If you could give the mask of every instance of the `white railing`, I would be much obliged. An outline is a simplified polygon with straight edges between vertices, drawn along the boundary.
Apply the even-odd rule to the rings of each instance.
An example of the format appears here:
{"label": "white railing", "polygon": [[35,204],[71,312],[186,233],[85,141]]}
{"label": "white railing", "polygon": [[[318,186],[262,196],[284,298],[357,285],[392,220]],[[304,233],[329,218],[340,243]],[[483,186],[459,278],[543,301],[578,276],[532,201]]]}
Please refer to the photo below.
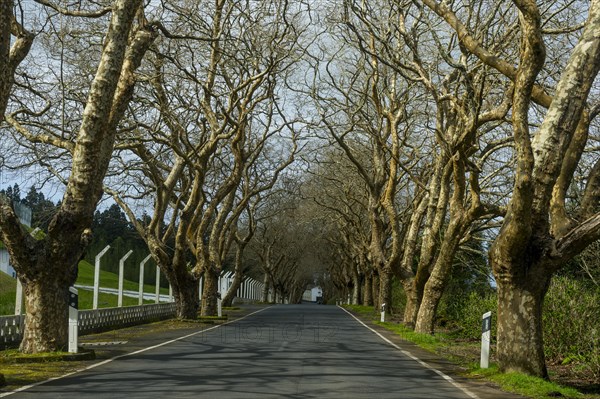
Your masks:
{"label": "white railing", "polygon": [[15,316],[0,316],[0,349],[17,346],[22,339],[23,332],[24,316],[20,315]]}
{"label": "white railing", "polygon": [[[163,320],[175,317],[176,313],[176,303],[164,303],[162,304],[153,304],[116,308],[105,308],[93,310],[85,310],[79,311],[79,317],[78,321],[79,329],[79,335],[83,335],[140,324]],[[0,349],[18,346],[22,338],[25,315],[19,316],[0,316]]]}

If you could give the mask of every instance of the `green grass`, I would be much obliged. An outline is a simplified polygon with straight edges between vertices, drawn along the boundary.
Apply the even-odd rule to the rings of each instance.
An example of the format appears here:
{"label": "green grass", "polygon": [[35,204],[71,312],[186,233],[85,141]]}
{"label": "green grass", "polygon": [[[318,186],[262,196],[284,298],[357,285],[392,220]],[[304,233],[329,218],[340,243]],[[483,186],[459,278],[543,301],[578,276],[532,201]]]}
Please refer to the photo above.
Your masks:
{"label": "green grass", "polygon": [[496,365],[491,365],[489,369],[474,368],[467,374],[472,377],[483,377],[496,383],[504,390],[517,393],[533,399],[546,399],[558,397],[573,398],[583,398],[587,397],[576,390],[577,389],[562,386],[558,384],[539,378],[526,375],[521,373],[513,372],[502,373],[498,369]]}
{"label": "green grass", "polygon": [[[86,261],[81,261],[79,264],[77,284],[84,285],[93,286],[94,282],[94,266]],[[117,274],[100,270],[100,286],[106,288],[118,288],[118,276]],[[124,290],[131,290],[136,291],[139,289],[138,282],[124,280],[123,286]],[[155,293],[155,286],[146,284],[144,286],[144,292],[149,293]],[[168,294],[168,288],[161,288],[160,290],[161,294]]]}
{"label": "green grass", "polygon": [[15,300],[16,290],[16,280],[12,278],[4,273],[0,272],[0,315],[10,314],[14,313]]}
{"label": "green grass", "polygon": [[343,305],[343,307],[349,310],[362,316],[375,318],[377,315],[375,311],[373,306],[357,305]]}
{"label": "green grass", "polygon": [[[14,350],[8,350],[0,351],[0,374],[4,374],[7,384],[6,389],[11,390],[19,387],[62,375],[68,372],[73,371],[80,366],[81,362],[47,362],[40,356],[40,362],[20,364],[16,364],[14,358],[21,355],[16,349]],[[49,354],[50,357],[55,354]]]}
{"label": "green grass", "polygon": [[[99,293],[98,302],[98,307],[101,308],[113,307],[117,307],[118,297],[119,296],[111,294],[103,293]],[[79,289],[79,309],[92,309],[93,305],[93,291],[90,291]],[[138,298],[135,298],[123,296],[123,306],[138,306]],[[144,304],[154,303],[154,300],[144,300]]]}
{"label": "green grass", "polygon": [[444,348],[449,344],[444,334],[439,334],[434,335],[417,333],[401,324],[375,321],[375,323],[393,332],[398,335],[403,339],[411,342],[423,348],[432,352],[437,352]]}
{"label": "green grass", "polygon": [[[0,315],[10,315],[14,314],[16,290],[16,280],[1,272],[0,273]],[[78,274],[78,278],[76,284],[93,286],[94,278],[94,266],[85,261],[81,261],[79,265]],[[100,270],[100,286],[106,288],[118,288],[118,275],[113,273]],[[93,305],[93,292],[79,289],[79,305],[80,309],[91,309]],[[118,295],[100,293],[98,300],[99,308],[113,307],[117,307]],[[128,280],[124,280],[123,286],[124,290],[128,290],[139,291],[138,283]],[[134,306],[138,304],[138,299],[123,296],[123,306]],[[145,293],[155,293],[155,286],[145,284],[144,289]],[[168,294],[168,288],[160,288],[160,294]],[[144,303],[154,303],[154,300],[144,300]]]}

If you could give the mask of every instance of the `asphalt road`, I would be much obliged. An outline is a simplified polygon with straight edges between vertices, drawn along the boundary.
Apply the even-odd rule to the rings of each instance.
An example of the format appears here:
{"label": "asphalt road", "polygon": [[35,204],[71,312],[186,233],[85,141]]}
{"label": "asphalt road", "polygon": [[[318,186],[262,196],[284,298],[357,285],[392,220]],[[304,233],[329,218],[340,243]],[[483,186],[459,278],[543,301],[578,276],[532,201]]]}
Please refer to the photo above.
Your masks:
{"label": "asphalt road", "polygon": [[337,307],[306,304],[272,306],[238,321],[136,354],[126,356],[71,376],[40,385],[10,396],[11,399],[27,399],[90,398],[98,399],[133,398],[346,398],[468,398],[467,393],[456,387],[434,371],[405,356]]}

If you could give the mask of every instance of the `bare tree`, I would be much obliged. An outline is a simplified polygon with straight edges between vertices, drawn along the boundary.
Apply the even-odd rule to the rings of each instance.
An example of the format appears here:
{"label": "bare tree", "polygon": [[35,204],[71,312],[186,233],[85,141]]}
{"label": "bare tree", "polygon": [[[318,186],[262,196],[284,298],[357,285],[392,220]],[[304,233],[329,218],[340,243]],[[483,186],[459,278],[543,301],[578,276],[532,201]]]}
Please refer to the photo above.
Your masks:
{"label": "bare tree", "polygon": [[132,96],[135,79],[133,75],[148,48],[156,36],[156,31],[143,19],[143,8],[140,1],[124,1],[116,0],[113,4],[101,57],[95,77],[90,87],[82,121],[74,141],[61,140],[42,134],[37,136],[19,124],[18,119],[21,114],[31,115],[31,111],[22,108],[12,112],[8,120],[14,129],[26,138],[47,144],[60,146],[72,155],[71,170],[65,193],[59,209],[51,222],[46,236],[41,240],[36,240],[27,233],[21,225],[10,204],[3,203],[0,209],[0,235],[9,252],[13,264],[25,290],[27,315],[21,350],[28,353],[59,350],[67,344],[67,325],[66,321],[68,289],[75,281],[77,274],[77,265],[90,239],[91,233],[90,228],[95,207],[102,195],[102,183],[112,152],[118,126]]}
{"label": "bare tree", "polygon": [[[462,45],[471,53],[504,75],[514,83],[512,126],[516,154],[515,181],[506,217],[489,255],[498,286],[499,299],[498,326],[498,357],[502,370],[516,370],[547,377],[543,348],[541,310],[551,277],[562,265],[600,236],[600,218],[595,207],[573,206],[573,211],[568,212],[566,193],[572,183],[588,138],[589,126],[594,113],[590,114],[587,103],[589,94],[600,65],[598,35],[600,12],[598,2],[589,3],[588,15],[577,43],[571,52],[570,58],[563,64],[560,79],[552,81],[553,96],[546,93],[543,87],[535,85],[545,66],[547,48],[544,43],[543,17],[537,4],[532,1],[514,1],[514,11],[519,15],[520,43],[517,68],[481,43],[446,4],[430,0],[422,2],[445,20],[457,33]],[[597,177],[600,168],[594,166],[584,178],[587,183],[582,204],[598,200]],[[531,140],[532,102],[547,108],[541,125]],[[579,3],[571,7],[588,8]],[[563,28],[563,34],[574,30]],[[549,15],[559,15],[554,9]]]}
{"label": "bare tree", "polygon": [[[3,119],[11,94],[17,68],[27,55],[33,43],[34,35],[18,22],[17,17],[14,13],[15,7],[14,0],[2,0],[0,3],[0,114]],[[14,35],[16,39],[11,45],[11,39]]]}
{"label": "bare tree", "polygon": [[[153,216],[149,226],[137,221],[136,227],[148,243],[151,252],[173,286],[180,317],[195,317],[198,308],[197,289],[199,277],[204,276],[201,314],[216,314],[217,284],[224,260],[235,240],[238,221],[251,199],[272,187],[279,175],[293,160],[296,150],[294,124],[275,101],[280,86],[298,54],[297,38],[300,33],[295,5],[279,1],[265,2],[257,6],[222,0],[214,2],[165,4],[165,12],[173,16],[172,26],[166,24],[160,27],[169,39],[156,50],[155,71],[148,73],[148,96],[140,104],[153,104],[157,108],[148,113],[157,117],[154,121],[140,115],[135,122],[148,136],[133,134],[122,146],[141,160],[143,173],[152,183],[143,196],[155,195]],[[127,213],[133,222],[137,218],[130,205]],[[120,200],[122,207],[128,208],[126,201]],[[129,195],[126,187],[120,193]]]}

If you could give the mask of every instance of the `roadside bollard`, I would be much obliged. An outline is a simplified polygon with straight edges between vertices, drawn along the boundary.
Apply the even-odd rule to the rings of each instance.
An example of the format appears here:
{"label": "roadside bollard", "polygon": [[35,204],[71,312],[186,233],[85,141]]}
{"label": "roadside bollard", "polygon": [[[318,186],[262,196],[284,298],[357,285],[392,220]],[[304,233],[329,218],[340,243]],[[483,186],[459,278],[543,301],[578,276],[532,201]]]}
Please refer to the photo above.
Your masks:
{"label": "roadside bollard", "polygon": [[384,302],[381,306],[381,313],[380,322],[385,322],[385,309],[386,305]]}
{"label": "roadside bollard", "polygon": [[222,317],[222,304],[221,293],[219,292],[217,292],[217,305],[218,317]]}
{"label": "roadside bollard", "polygon": [[482,317],[482,328],[481,347],[481,351],[480,368],[488,368],[489,366],[490,345],[491,335],[491,325],[492,313],[487,311]]}
{"label": "roadside bollard", "polygon": [[78,353],[78,290],[73,287],[69,287],[69,304],[68,339],[68,353]]}

